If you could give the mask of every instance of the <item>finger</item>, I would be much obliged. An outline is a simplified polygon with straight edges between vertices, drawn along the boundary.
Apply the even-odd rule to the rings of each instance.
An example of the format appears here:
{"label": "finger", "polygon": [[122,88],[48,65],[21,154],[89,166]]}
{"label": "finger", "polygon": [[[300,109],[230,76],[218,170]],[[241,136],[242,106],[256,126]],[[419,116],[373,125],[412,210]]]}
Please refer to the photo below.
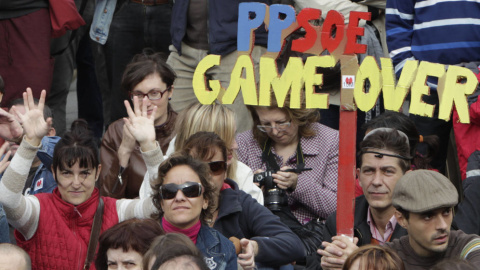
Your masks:
{"label": "finger", "polygon": [[330,257],[334,256],[339,257],[343,256],[343,251],[339,249],[339,248],[334,245],[332,245],[325,247],[325,251],[331,254]]}
{"label": "finger", "polygon": [[[28,99],[27,92],[23,92],[22,95],[24,103],[24,105],[25,113],[29,111],[28,103]],[[25,91],[27,91],[31,88],[27,88],[27,90]]]}
{"label": "finger", "polygon": [[344,266],[343,265],[345,262],[345,260],[337,257],[325,257],[325,261],[324,262],[329,264],[330,265],[338,267]]}
{"label": "finger", "polygon": [[0,148],[0,156],[4,156],[3,155],[8,147],[9,147],[10,143],[8,142],[4,142],[2,146]]}
{"label": "finger", "polygon": [[47,118],[45,122],[46,122],[48,129],[50,129],[53,124],[53,120],[52,117],[48,117],[50,118]]}
{"label": "finger", "polygon": [[[135,115],[133,111],[129,102],[130,101],[124,100],[124,104],[127,111],[127,116],[128,114],[129,118],[131,118],[135,117]],[[135,97],[134,95],[134,100],[137,99],[136,95]]]}
{"label": "finger", "polygon": [[144,117],[147,117],[147,102],[148,98],[146,95],[143,99],[142,106],[142,114],[140,114]]}
{"label": "finger", "polygon": [[[10,161],[6,161],[6,162],[3,163],[3,161],[0,165],[0,173],[4,172],[9,165],[10,163]],[[9,159],[10,153],[11,152],[8,152],[8,156],[5,156],[4,159],[7,160]]]}
{"label": "finger", "polygon": [[33,96],[32,90],[31,88],[27,88],[27,97],[28,105],[30,110],[34,109],[35,107]]}
{"label": "finger", "polygon": [[134,104],[134,115],[137,116],[141,116],[141,114],[139,102],[138,97],[134,97],[133,106]]}
{"label": "finger", "polygon": [[38,104],[38,109],[42,111],[43,113],[45,101],[46,95],[46,90],[42,90],[40,96],[40,98]]}
{"label": "finger", "polygon": [[158,108],[156,105],[155,105],[152,110],[152,112],[149,118],[150,119],[154,121],[155,119],[156,112]]}

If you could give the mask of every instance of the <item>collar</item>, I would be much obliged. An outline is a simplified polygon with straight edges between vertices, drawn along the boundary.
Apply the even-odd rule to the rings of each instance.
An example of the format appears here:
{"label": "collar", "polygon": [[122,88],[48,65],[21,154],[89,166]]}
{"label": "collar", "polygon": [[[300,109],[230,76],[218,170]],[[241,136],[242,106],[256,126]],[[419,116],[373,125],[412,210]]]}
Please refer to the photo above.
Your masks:
{"label": "collar", "polygon": [[57,209],[62,215],[64,217],[69,220],[74,219],[78,219],[78,221],[85,221],[87,222],[92,221],[98,206],[100,194],[98,188],[95,187],[93,192],[90,198],[81,204],[76,206],[67,202],[62,199],[57,187],[52,192],[55,205]]}
{"label": "collar", "polygon": [[166,137],[170,136],[173,132],[175,123],[176,121],[177,113],[172,109],[170,104],[168,104],[167,113],[167,119],[165,123],[161,124],[162,125],[155,126],[155,130],[157,137]]}
{"label": "collar", "polygon": [[367,224],[369,225],[372,238],[376,239],[379,242],[383,245],[386,241],[387,243],[389,238],[390,238],[394,231],[397,221],[395,215],[392,215],[392,216],[388,222],[385,229],[384,235],[381,235],[375,224],[371,214],[370,207],[368,207],[367,214]]}
{"label": "collar", "polygon": [[225,216],[238,212],[242,212],[242,206],[240,203],[240,197],[238,185],[231,179],[227,178],[224,182],[232,188],[221,190],[220,195],[219,202],[220,200],[219,206],[219,210],[217,220],[218,220]]}

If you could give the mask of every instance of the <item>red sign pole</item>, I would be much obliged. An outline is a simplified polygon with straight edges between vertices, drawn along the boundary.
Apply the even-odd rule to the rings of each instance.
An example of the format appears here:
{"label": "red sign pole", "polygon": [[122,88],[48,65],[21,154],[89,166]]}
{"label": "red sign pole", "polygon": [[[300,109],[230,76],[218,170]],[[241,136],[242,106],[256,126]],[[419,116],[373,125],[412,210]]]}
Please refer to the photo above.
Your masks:
{"label": "red sign pole", "polygon": [[357,112],[353,97],[353,87],[355,83],[355,78],[358,68],[358,62],[355,55],[346,55],[340,57],[342,73],[342,81],[341,98],[339,132],[339,154],[337,200],[337,214],[336,218],[337,224],[337,234],[349,237],[353,240],[354,211],[355,205],[355,180],[356,158],[356,146]]}

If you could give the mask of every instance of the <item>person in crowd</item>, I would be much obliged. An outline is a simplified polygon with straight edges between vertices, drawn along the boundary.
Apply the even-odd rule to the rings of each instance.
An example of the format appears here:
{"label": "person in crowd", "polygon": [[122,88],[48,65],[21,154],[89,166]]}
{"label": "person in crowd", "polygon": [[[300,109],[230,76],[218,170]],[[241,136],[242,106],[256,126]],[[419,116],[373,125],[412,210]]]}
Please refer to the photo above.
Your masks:
{"label": "person in crowd", "polygon": [[[433,63],[467,66],[473,63],[475,70],[478,66],[480,59],[480,46],[477,41],[480,40],[480,25],[476,22],[480,17],[480,6],[477,2],[468,0],[448,1],[394,0],[388,0],[386,11],[386,26],[387,42],[397,78],[399,78],[405,64],[409,60],[427,61]],[[425,84],[430,88],[427,95],[422,95],[422,101],[430,105],[435,105],[433,117],[427,117],[413,114],[409,115],[414,121],[420,134],[425,135],[437,135],[439,139],[439,145],[446,146],[448,143],[453,121],[438,120],[439,96],[437,89],[438,78],[430,75]],[[444,174],[447,154],[447,147],[441,147],[432,162],[432,166]]]}
{"label": "person in crowd", "polygon": [[[146,104],[148,115],[154,116],[155,134],[155,139],[159,142],[162,152],[165,153],[174,134],[174,127],[177,115],[172,109],[169,102],[173,92],[173,83],[176,77],[175,72],[163,61],[158,53],[150,54],[152,51],[144,51],[144,53],[136,55],[125,71],[122,80],[122,89],[128,93],[131,99],[137,97],[140,102]],[[125,125],[123,119],[119,119],[110,125],[103,138],[100,156],[101,162],[104,168],[100,174],[100,190],[102,195],[118,198],[135,198],[139,196],[139,191],[146,169],[139,147],[134,138]],[[158,109],[152,115],[155,105]]]}
{"label": "person in crowd", "polygon": [[[372,130],[383,127],[396,129],[405,133],[408,137],[410,148],[410,157],[412,157],[411,164],[411,169],[433,169],[430,164],[433,158],[436,154],[438,150],[438,136],[435,135],[423,136],[419,134],[414,122],[406,115],[400,112],[386,111],[363,125],[362,130],[367,134]],[[359,196],[363,194],[363,190],[360,185],[357,178],[355,195]],[[425,154],[421,154],[417,149],[422,148],[421,152]]]}
{"label": "person in crowd", "polygon": [[3,77],[5,84],[5,94],[2,101],[2,106],[6,108],[11,100],[22,97],[23,88],[32,87],[35,98],[39,98],[41,89],[50,90],[52,79],[54,61],[50,54],[50,44],[52,33],[52,27],[49,9],[49,0],[30,0],[26,1],[0,1],[0,48],[0,73]]}
{"label": "person in crowd", "polygon": [[158,270],[162,269],[177,270],[189,269],[196,270],[207,270],[209,269],[203,259],[203,256],[201,252],[195,245],[187,235],[179,233],[169,233],[155,238],[151,245],[149,250],[145,253],[143,261],[144,266],[143,270]]}
{"label": "person in crowd", "polygon": [[[159,212],[151,217],[160,221],[165,232],[169,233],[173,232],[182,233],[188,236],[202,252],[206,262],[210,269],[236,269],[237,265],[235,248],[232,242],[215,229],[209,227],[208,224],[212,219],[212,214],[215,210],[215,189],[211,182],[208,165],[189,156],[185,155],[173,155],[162,163],[159,168],[158,178],[154,183],[152,199],[154,204]],[[253,257],[249,262],[253,261]]]}
{"label": "person in crowd", "polygon": [[177,149],[179,150],[183,149],[187,139],[194,134],[201,131],[216,132],[227,145],[227,177],[233,180],[238,184],[239,188],[249,194],[261,204],[263,204],[263,194],[259,187],[253,184],[253,173],[251,169],[242,162],[238,161],[237,155],[238,145],[235,139],[236,130],[235,113],[224,105],[219,104],[205,105],[197,102],[193,103],[179,115],[175,127],[175,131],[176,137],[172,139],[166,154],[169,155]]}
{"label": "person in crowd", "polygon": [[397,251],[404,263],[406,269],[430,269],[443,259],[458,258],[468,261],[474,265],[480,265],[480,237],[476,235],[468,235],[459,230],[455,231],[451,230],[451,226],[453,218],[453,208],[458,204],[458,194],[456,189],[449,179],[437,172],[429,170],[416,170],[407,173],[398,181],[393,194],[392,203],[396,209],[395,214],[399,224],[407,230],[408,234],[387,245]]}
{"label": "person in crowd", "polygon": [[169,52],[168,46],[173,42],[169,31],[172,18],[179,19],[172,16],[172,0],[97,0],[92,23],[89,34],[91,39],[100,45],[102,53],[97,56],[97,60],[105,61],[104,72],[107,76],[108,83],[102,91],[102,97],[104,101],[105,123],[106,127],[113,122],[127,115],[122,105],[124,100],[128,99],[129,93],[124,91],[121,86],[121,79],[125,69],[135,55],[141,53],[144,48],[151,48],[154,52],[159,52],[166,58]]}
{"label": "person in crowd", "polygon": [[[237,137],[239,160],[247,165],[256,173],[263,171],[271,172],[275,183],[279,188],[285,191],[288,198],[288,209],[301,225],[317,219],[324,220],[336,210],[337,175],[338,165],[338,132],[316,122],[319,117],[317,110],[311,109],[305,109],[304,97],[301,105],[303,109],[290,109],[291,99],[287,97],[283,108],[279,108],[272,94],[272,105],[268,107],[249,107],[254,124],[252,130],[241,133]],[[265,194],[265,204],[268,208],[269,200]]]}
{"label": "person in crowd", "polygon": [[356,250],[348,257],[343,266],[342,270],[405,270],[404,264],[401,259],[395,251],[389,248],[384,246],[370,245],[366,245],[361,247]]}
{"label": "person in crowd", "polygon": [[[169,48],[170,52],[167,62],[172,68],[178,72],[178,78],[174,85],[176,90],[172,98],[172,107],[179,112],[185,109],[196,99],[192,85],[195,70],[200,61],[209,54],[221,55],[221,62],[219,66],[211,68],[205,73],[206,77],[212,80],[219,80],[223,87],[227,88],[230,81],[231,73],[236,62],[238,54],[237,47],[238,8],[240,3],[249,1],[241,0],[234,3],[218,0],[208,2],[204,0],[176,0],[173,6],[171,28],[172,44]],[[226,105],[237,113],[237,129],[242,133],[250,128],[252,121],[244,104],[243,95],[239,94],[232,105]],[[255,45],[252,50],[251,54],[257,76],[261,56],[266,52],[267,33],[263,24],[254,33]],[[273,0],[257,0],[268,5],[272,4]]]}
{"label": "person in crowd", "polygon": [[[209,164],[210,168],[212,181],[217,191],[215,199],[218,209],[214,212],[210,225],[228,238],[233,237],[240,239],[242,246],[252,244],[254,253],[255,264],[261,267],[272,267],[277,268],[298,260],[305,256],[300,239],[284,224],[274,214],[254,200],[239,188],[235,182],[228,178],[226,173],[227,149],[225,142],[213,132],[199,132],[191,136],[185,143],[181,151]],[[244,260],[239,260],[240,266],[245,266]]]}
{"label": "person in crowd", "polygon": [[130,219],[115,225],[101,234],[99,241],[99,246],[95,262],[96,270],[118,269],[143,270],[143,257],[156,237],[164,234],[163,230],[158,222],[152,219]]}
{"label": "person in crowd", "polygon": [[30,270],[32,269],[31,260],[29,255],[21,248],[15,245],[7,243],[2,243],[4,244],[0,244],[0,269]]}
{"label": "person in crowd", "polygon": [[[60,137],[56,136],[56,130],[51,126],[46,136],[42,140],[40,149],[39,149],[33,162],[22,193],[26,195],[30,194],[45,193],[51,193],[57,185],[51,170],[54,148],[60,139]],[[21,113],[25,113],[24,103],[23,99],[14,99],[9,106],[9,111],[12,112],[13,105],[17,111]],[[21,138],[20,141],[13,141],[9,142],[9,149],[12,157],[14,156],[20,144]],[[44,104],[43,113],[45,120],[49,118],[53,120],[53,116],[52,112],[48,106]],[[34,104],[38,106],[38,99],[34,99]],[[0,177],[2,177],[4,173],[0,173]],[[16,120],[20,122],[20,118]],[[23,127],[22,132],[23,134]]]}
{"label": "person in crowd", "polygon": [[336,225],[336,213],[329,216],[326,222],[324,234],[323,250],[319,248],[318,253],[322,255],[321,264],[322,269],[330,269],[341,268],[345,260],[356,247],[370,244],[383,245],[406,234],[406,230],[399,225],[394,214],[395,210],[392,204],[392,196],[396,183],[410,168],[410,152],[408,136],[403,132],[388,128],[377,128],[366,135],[360,146],[359,159],[359,166],[357,173],[364,195],[356,198],[355,204],[354,227],[354,242],[347,245],[342,243],[343,236],[337,236]]}
{"label": "person in crowd", "polygon": [[[103,208],[101,227],[97,227],[95,231],[104,231],[117,223],[134,217],[141,218],[149,217],[155,210],[151,200],[119,200],[100,196],[95,184],[100,174],[99,150],[86,126],[76,125],[75,129],[65,135],[56,145],[53,156],[52,171],[58,186],[52,193],[43,193],[32,196],[22,196],[22,191],[32,162],[41,144],[41,140],[48,132],[51,126],[51,119],[44,120],[43,111],[46,92],[42,91],[38,106],[34,105],[32,91],[28,89],[24,94],[25,114],[20,113],[13,109],[22,122],[25,134],[20,146],[0,182],[0,201],[3,205],[10,224],[16,229],[15,234],[17,244],[29,254],[36,269],[65,269],[75,265],[89,264],[87,254],[94,216],[98,208]],[[147,162],[151,160],[161,160],[162,156],[148,155],[155,147],[155,132],[153,127],[155,106],[152,115],[148,115],[145,99],[140,109],[138,98],[134,97],[134,111],[126,101],[129,119],[125,119],[130,132],[139,143]],[[49,247],[48,253],[40,247]],[[57,237],[50,237],[53,233]]]}

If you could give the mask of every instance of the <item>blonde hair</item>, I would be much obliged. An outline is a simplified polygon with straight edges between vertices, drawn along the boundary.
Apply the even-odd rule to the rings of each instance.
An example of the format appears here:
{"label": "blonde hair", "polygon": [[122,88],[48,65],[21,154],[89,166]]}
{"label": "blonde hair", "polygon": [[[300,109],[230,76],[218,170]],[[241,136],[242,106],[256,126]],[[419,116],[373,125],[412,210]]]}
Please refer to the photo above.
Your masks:
{"label": "blonde hair", "polygon": [[[175,127],[176,134],[175,147],[175,151],[179,151],[183,150],[185,143],[190,136],[200,131],[213,132],[217,134],[226,144],[228,151],[231,151],[231,146],[235,139],[235,128],[236,122],[234,112],[221,104],[203,105],[197,102],[194,102],[188,106],[188,108],[181,112],[177,120]],[[232,152],[233,157],[232,161],[227,170],[227,177],[231,179],[235,180],[237,156],[235,152]]]}

